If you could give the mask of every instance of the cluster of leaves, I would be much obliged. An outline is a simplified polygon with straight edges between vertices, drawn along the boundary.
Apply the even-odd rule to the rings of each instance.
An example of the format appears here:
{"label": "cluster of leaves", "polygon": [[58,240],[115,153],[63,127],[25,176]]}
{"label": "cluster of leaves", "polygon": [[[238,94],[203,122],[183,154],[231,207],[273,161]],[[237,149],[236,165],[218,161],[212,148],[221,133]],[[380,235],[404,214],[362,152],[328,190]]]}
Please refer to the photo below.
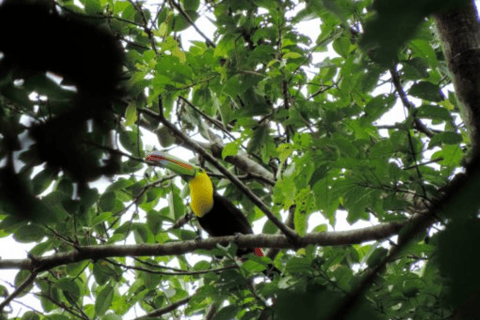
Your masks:
{"label": "cluster of leaves", "polygon": [[[147,244],[196,239],[198,233],[188,225],[172,228],[187,212],[183,191],[167,176],[142,164],[146,142],[142,132],[160,132],[162,145],[175,141],[164,137],[170,134],[164,127],[157,131],[158,121],[142,112],[143,108],[159,113],[158,96],[162,96],[164,113],[188,134],[198,133],[210,143],[222,145],[221,162],[233,169],[224,159],[243,152],[272,173],[273,187],[252,179],[245,182],[276,214],[291,210],[297,234],[327,231],[321,217],[334,227],[338,210],[346,210],[349,224],[361,220],[382,222],[403,221],[427,207],[460,165],[468,139],[459,122],[458,109],[454,95],[449,91],[446,62],[433,32],[433,21],[424,19],[432,10],[430,1],[415,1],[418,5],[394,11],[402,1],[379,1],[378,11],[372,11],[372,0],[309,1],[273,0],[224,1],[170,0],[153,7],[147,3],[113,0],[56,1],[63,13],[92,16],[91,22],[110,30],[125,46],[128,77],[126,102],[113,103],[106,121],[91,124],[76,147],[85,149],[93,164],[119,152],[124,155],[107,186],[85,185],[78,191],[78,177],[66,168],[42,164],[25,143],[9,149],[10,142],[23,140],[37,124],[56,119],[68,107],[74,93],[45,76],[8,73],[0,76],[0,158],[8,159],[8,150],[20,150],[22,189],[40,205],[43,219],[30,221],[15,213],[25,209],[0,196],[0,237],[12,236],[19,243],[36,243],[30,254],[37,257],[52,252],[71,252],[76,246],[126,243]],[[270,314],[276,319],[317,318],[327,319],[365,274],[389,252],[380,243],[318,248],[313,246],[299,252],[281,252],[274,261],[283,271],[283,277],[252,285],[249,278],[265,269],[268,259],[252,257],[239,268],[204,272],[234,264],[235,246],[201,253],[199,263],[185,256],[115,258],[71,264],[42,272],[29,289],[41,302],[42,312],[30,311],[24,314],[24,319],[122,319],[137,306],[149,314],[193,294],[186,307],[172,312],[186,316],[205,315],[215,306],[218,310],[214,319],[253,319]],[[445,318],[453,312],[441,276],[432,258],[440,241],[435,234],[429,244],[422,235],[398,259],[390,263],[350,316],[354,319],[408,319]],[[213,180],[226,197],[242,207],[252,223],[264,215],[226,179]],[[188,49],[179,41],[186,32],[199,32],[200,17],[211,20],[216,27],[214,38],[190,42]],[[299,24],[316,19],[320,33],[316,39],[297,31]],[[377,124],[389,111],[404,109],[405,117],[383,125]],[[15,283],[18,287],[31,274],[25,270],[18,273]],[[263,233],[276,233],[276,228],[270,221],[264,223]],[[443,267],[446,277],[462,270]],[[34,102],[28,97],[34,90],[40,97]],[[4,318],[16,319],[16,314],[3,314]],[[314,59],[326,52],[325,57],[315,64]],[[71,151],[66,144],[59,156]],[[403,33],[403,26],[412,26],[408,33]],[[271,297],[278,297],[277,303],[271,306]],[[5,295],[13,290],[2,285]],[[214,258],[219,255],[227,256],[222,261]],[[398,41],[383,43],[385,38]]]}

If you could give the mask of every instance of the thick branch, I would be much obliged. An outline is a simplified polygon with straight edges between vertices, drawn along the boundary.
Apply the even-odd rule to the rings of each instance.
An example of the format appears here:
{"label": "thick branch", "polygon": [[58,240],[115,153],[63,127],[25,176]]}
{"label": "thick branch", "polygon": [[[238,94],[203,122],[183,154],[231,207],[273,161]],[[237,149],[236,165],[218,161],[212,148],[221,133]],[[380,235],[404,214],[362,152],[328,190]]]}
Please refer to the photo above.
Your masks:
{"label": "thick branch", "polygon": [[164,256],[185,254],[199,249],[210,250],[221,244],[232,242],[236,243],[239,248],[254,248],[258,247],[271,248],[294,248],[304,247],[308,245],[327,246],[359,244],[367,241],[380,240],[396,234],[406,223],[393,222],[365,228],[347,231],[311,233],[300,239],[293,245],[284,234],[272,235],[263,234],[257,235],[244,235],[220,237],[214,237],[203,240],[194,240],[171,242],[163,244],[112,245],[88,246],[79,247],[73,251],[69,252],[59,253],[44,257],[38,257],[33,260],[29,259],[20,259],[12,260],[8,259],[0,260],[0,269],[23,269],[41,271],[47,270],[59,266],[90,259],[95,260],[113,257],[138,256]]}
{"label": "thick branch", "polygon": [[480,207],[480,200],[478,197],[478,191],[480,188],[480,158],[474,158],[471,163],[467,166],[467,175],[459,174],[441,191],[443,191],[424,214],[418,214],[401,230],[397,246],[392,247],[388,255],[376,266],[367,273],[357,287],[343,300],[341,305],[329,320],[340,320],[345,319],[364,292],[376,279],[380,272],[385,269],[386,265],[401,253],[413,240],[418,233],[425,230],[436,221],[438,216],[450,218],[453,217],[458,217],[467,212],[477,212]]}
{"label": "thick branch", "polygon": [[442,43],[444,53],[455,89],[456,94],[462,110],[462,115],[465,122],[471,139],[473,156],[479,153],[480,133],[480,79],[478,76],[480,72],[480,26],[474,1],[472,0],[464,8],[436,13],[434,17],[438,34]]}
{"label": "thick branch", "polygon": [[[215,158],[220,159],[232,164],[237,168],[251,175],[255,178],[265,182],[271,185],[275,185],[275,178],[273,174],[258,163],[249,158],[248,155],[242,153],[231,156],[227,156],[224,160],[222,156],[222,153],[224,146],[218,143],[208,143],[197,141],[195,141],[196,144],[208,150],[212,153]],[[151,118],[158,120],[158,114],[151,112],[143,112],[145,110],[141,110],[143,113]],[[147,130],[152,131],[152,125],[149,120],[148,123],[142,124]],[[196,150],[191,146],[186,144],[181,146],[192,151]]]}
{"label": "thick branch", "polygon": [[[245,154],[240,153],[233,156],[227,156],[224,160],[229,163],[233,165],[237,168],[247,173],[256,179],[260,180],[268,184],[273,186],[275,183],[275,179],[272,173],[266,169],[258,163],[252,160]],[[224,146],[217,143],[211,144],[208,148],[217,159],[222,159],[222,153]]]}

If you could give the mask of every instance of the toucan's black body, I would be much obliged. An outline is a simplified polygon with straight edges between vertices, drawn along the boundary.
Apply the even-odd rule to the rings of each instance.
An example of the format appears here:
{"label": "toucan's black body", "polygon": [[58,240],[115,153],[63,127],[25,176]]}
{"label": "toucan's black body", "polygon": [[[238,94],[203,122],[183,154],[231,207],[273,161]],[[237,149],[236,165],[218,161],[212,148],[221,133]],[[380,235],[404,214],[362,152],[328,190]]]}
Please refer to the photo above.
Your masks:
{"label": "toucan's black body", "polygon": [[[211,236],[228,236],[238,234],[253,234],[253,231],[245,215],[234,205],[227,199],[219,194],[215,193],[213,197],[214,204],[211,210],[203,216],[197,218],[202,228]],[[252,249],[243,248],[245,249],[238,249],[237,254],[240,256],[255,251]]]}
{"label": "toucan's black body", "polygon": [[[213,196],[213,205],[212,209],[201,217],[197,217],[198,220],[201,226],[209,235],[214,237],[225,236],[229,236],[237,234],[253,234],[252,228],[245,215],[231,202],[226,198],[220,195],[215,192]],[[239,248],[237,251],[237,256],[242,256],[249,253],[254,253],[259,256],[263,256],[263,251],[259,248],[254,249],[250,248]],[[274,273],[280,274],[280,272],[273,264],[269,264],[266,270],[262,272],[271,279],[273,279]]]}
{"label": "toucan's black body", "polygon": [[[226,198],[216,193],[212,182],[205,170],[166,153],[161,151],[153,151],[146,156],[147,160],[170,169],[187,181],[190,189],[191,207],[201,226],[212,237],[231,236],[238,234],[253,234],[253,231],[248,220],[241,211]],[[261,248],[239,248],[237,252],[238,257],[249,253],[253,253],[262,258],[264,254]],[[268,277],[273,278],[273,273],[281,273],[271,263],[264,272]]]}

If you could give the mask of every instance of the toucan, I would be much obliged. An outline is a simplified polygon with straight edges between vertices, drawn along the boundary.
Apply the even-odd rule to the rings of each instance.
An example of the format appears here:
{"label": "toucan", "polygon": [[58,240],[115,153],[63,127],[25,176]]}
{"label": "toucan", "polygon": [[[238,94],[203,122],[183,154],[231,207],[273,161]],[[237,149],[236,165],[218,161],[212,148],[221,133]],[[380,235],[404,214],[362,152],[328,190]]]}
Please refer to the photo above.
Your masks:
{"label": "toucan", "polygon": [[[204,169],[182,160],[165,152],[159,151],[154,151],[146,154],[146,160],[171,170],[187,181],[190,189],[191,205],[192,210],[196,216],[200,225],[209,235],[214,237],[241,234],[253,234],[252,227],[243,213],[226,198],[216,193],[211,180]],[[242,256],[249,253],[254,253],[261,258],[264,254],[261,248],[249,249],[251,248],[240,248],[237,252],[237,256]],[[272,265],[265,270],[267,275],[272,279],[272,271],[279,273],[280,272]]]}

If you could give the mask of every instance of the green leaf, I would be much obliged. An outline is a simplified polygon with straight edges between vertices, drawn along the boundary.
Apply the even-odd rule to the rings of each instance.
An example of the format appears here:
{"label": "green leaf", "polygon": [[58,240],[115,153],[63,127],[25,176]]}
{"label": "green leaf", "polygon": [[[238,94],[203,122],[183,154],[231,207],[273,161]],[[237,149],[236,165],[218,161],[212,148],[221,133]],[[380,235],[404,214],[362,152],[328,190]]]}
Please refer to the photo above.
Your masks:
{"label": "green leaf", "polygon": [[239,149],[239,144],[238,140],[240,139],[236,139],[236,140],[225,145],[222,151],[222,158],[224,159],[229,156],[233,156],[237,154]]}
{"label": "green leaf", "polygon": [[118,315],[110,313],[102,317],[102,320],[122,320],[122,317]]}
{"label": "green leaf", "polygon": [[282,55],[284,56],[281,56],[285,59],[297,59],[302,57],[302,55],[296,52],[288,52]]}
{"label": "green leaf", "polygon": [[452,120],[452,116],[450,114],[448,110],[440,106],[430,105],[423,105],[416,109],[415,114],[416,116],[420,118],[435,119],[448,121]]}
{"label": "green leaf", "polygon": [[295,198],[296,208],[294,217],[294,221],[295,229],[301,237],[306,234],[308,227],[308,219],[309,213],[308,203],[310,195],[310,189],[301,189],[297,194]]}
{"label": "green leaf", "polygon": [[350,50],[350,45],[351,43],[349,38],[345,37],[339,37],[333,42],[333,46],[332,46],[336,53],[345,58],[347,58],[349,56]]}
{"label": "green leaf", "polygon": [[131,131],[121,131],[119,135],[119,140],[123,147],[131,153],[136,155],[138,151],[143,149],[143,147],[140,141],[140,144],[137,143],[137,135],[135,132]]}
{"label": "green leaf", "polygon": [[412,38],[418,27],[423,21],[425,17],[434,12],[445,11],[464,5],[467,1],[465,0],[459,1],[453,0],[441,1],[423,0],[406,2],[403,0],[379,0],[375,2],[376,14],[370,16],[365,25],[365,33],[361,40],[361,46],[366,50],[376,48],[375,59],[382,63],[386,64],[393,60],[402,45],[406,43],[408,39]]}
{"label": "green leaf", "polygon": [[213,320],[229,320],[235,318],[235,316],[240,310],[241,309],[237,306],[235,305],[232,305],[224,307],[217,312],[213,318]]}
{"label": "green leaf", "polygon": [[134,236],[137,244],[138,243],[153,243],[153,239],[154,239],[152,234],[144,223],[135,223],[133,224],[132,225],[132,229],[134,232]]}
{"label": "green leaf", "polygon": [[104,287],[103,287],[97,296],[95,302],[95,312],[96,316],[103,316],[109,308],[111,305],[114,295],[114,290],[113,286],[108,285]]}
{"label": "green leaf", "polygon": [[36,175],[35,176],[32,181],[33,189],[33,195],[37,195],[43,192],[50,186],[57,174],[56,170],[48,169],[50,168],[46,168],[40,172]]}
{"label": "green leaf", "polygon": [[441,150],[437,152],[432,155],[432,159],[441,158],[443,159],[439,162],[441,165],[448,166],[454,166],[452,167],[460,166],[462,160],[464,156],[464,154],[460,147],[457,145],[445,145]]}
{"label": "green leaf", "polygon": [[162,232],[162,224],[164,220],[164,217],[157,212],[155,211],[151,211],[147,213],[147,224],[150,230],[153,234],[153,235],[157,235],[161,230]]}
{"label": "green leaf", "polygon": [[185,206],[177,188],[172,188],[172,193],[170,194],[169,201],[170,218],[177,220],[185,214]]}
{"label": "green leaf", "polygon": [[288,261],[286,265],[286,271],[289,273],[306,275],[313,274],[314,270],[315,269],[311,266],[311,262],[307,259],[305,258],[293,257],[288,260]]}
{"label": "green leaf", "polygon": [[114,208],[116,200],[116,194],[113,192],[107,192],[103,194],[102,195],[99,200],[99,205],[102,211],[110,211]]}
{"label": "green leaf", "polygon": [[200,0],[182,0],[183,5],[185,9],[185,10],[196,11],[197,11],[200,5]]}
{"label": "green leaf", "polygon": [[93,217],[91,223],[91,227],[97,226],[96,225],[104,222],[112,216],[112,213],[110,212],[102,212],[102,213]]}
{"label": "green leaf", "polygon": [[124,178],[120,178],[119,180],[109,185],[105,191],[105,193],[123,189],[128,187],[135,183],[131,180],[126,179]]}
{"label": "green leaf", "polygon": [[410,42],[410,47],[412,50],[414,54],[414,56],[419,57],[426,61],[431,68],[435,68],[438,66],[438,62],[436,54],[434,50],[430,44],[427,41],[418,39],[415,39]]}
{"label": "green leaf", "polygon": [[99,2],[98,0],[85,0],[84,3],[85,8],[85,12],[90,15],[96,15],[103,12],[103,7]]}
{"label": "green leaf", "polygon": [[240,93],[241,85],[238,77],[237,76],[233,76],[227,81],[223,87],[223,92],[233,98],[237,98],[235,97]]}
{"label": "green leaf", "polygon": [[21,320],[40,320],[40,316],[36,313],[32,311],[27,311],[22,315]]}
{"label": "green leaf", "polygon": [[127,107],[127,108],[125,112],[125,117],[126,119],[125,126],[129,126],[133,124],[137,121],[138,116],[137,115],[137,108],[135,105],[131,104]]}
{"label": "green leaf", "polygon": [[441,95],[440,88],[439,86],[427,81],[423,81],[412,85],[413,86],[409,89],[408,93],[413,96],[422,99],[437,102],[439,102],[443,100],[443,96]]}
{"label": "green leaf", "polygon": [[0,222],[0,230],[6,234],[10,234],[16,231],[24,222],[24,220],[16,216],[10,215],[6,217],[1,221]]}
{"label": "green leaf", "polygon": [[[177,32],[182,31],[186,29],[191,26],[191,23],[182,15],[176,15],[174,18],[174,23],[173,21],[174,26],[173,31]],[[189,9],[183,11],[187,14],[191,21],[195,22],[198,19],[199,15],[196,11],[197,10],[187,10]]]}
{"label": "green leaf", "polygon": [[261,149],[263,147],[267,140],[269,132],[269,126],[267,125],[260,125],[254,132],[252,137],[247,146],[247,151],[250,153],[254,153]]}
{"label": "green leaf", "polygon": [[317,208],[321,211],[324,216],[329,220],[330,224],[335,225],[335,214],[340,204],[338,197],[332,193],[331,187],[331,183],[328,178],[324,178],[315,183],[312,190],[315,196]]}
{"label": "green leaf", "polygon": [[107,283],[107,281],[116,276],[116,273],[107,262],[103,261],[97,261],[93,266],[93,273],[95,280],[99,285],[103,285]]}
{"label": "green leaf", "polygon": [[79,301],[81,294],[80,288],[74,278],[63,278],[58,280],[56,284],[57,284],[58,288],[62,290],[64,295],[68,301],[72,304],[73,304]]}
{"label": "green leaf", "polygon": [[146,272],[142,272],[139,277],[139,279],[142,279],[146,288],[150,289],[154,290],[153,289],[157,288],[162,280],[163,276],[159,274],[155,274]]}
{"label": "green leaf", "polygon": [[44,229],[40,226],[35,224],[30,224],[28,225],[23,225],[15,232],[13,236],[15,240],[21,243],[39,242],[41,240],[45,237],[45,233]]}
{"label": "green leaf", "polygon": [[451,145],[458,144],[463,141],[461,134],[454,132],[442,132],[434,135],[431,139],[429,144],[429,148],[432,148],[436,146],[440,146],[443,144]]}
{"label": "green leaf", "polygon": [[375,97],[369,101],[365,107],[364,115],[362,117],[362,124],[369,124],[378,119],[387,112],[394,106],[396,99],[395,95],[392,94],[388,95],[383,95],[383,94]]}
{"label": "green leaf", "polygon": [[52,240],[47,240],[47,241],[39,243],[29,251],[30,253],[30,254],[39,256],[43,255],[46,252],[52,249],[53,249],[54,245]]}
{"label": "green leaf", "polygon": [[94,203],[98,200],[99,196],[98,191],[97,189],[89,189],[83,191],[80,201],[81,211],[85,212],[92,207]]}
{"label": "green leaf", "polygon": [[80,272],[81,272],[88,266],[90,262],[88,261],[83,261],[81,262],[68,264],[66,267],[68,275],[74,277],[74,278],[79,276]]}
{"label": "green leaf", "polygon": [[368,258],[366,262],[369,267],[372,268],[376,267],[387,255],[388,254],[388,250],[382,247],[378,248],[368,257]]}
{"label": "green leaf", "polygon": [[47,316],[47,319],[50,320],[70,320],[70,318],[64,315],[60,314],[54,314]]}

